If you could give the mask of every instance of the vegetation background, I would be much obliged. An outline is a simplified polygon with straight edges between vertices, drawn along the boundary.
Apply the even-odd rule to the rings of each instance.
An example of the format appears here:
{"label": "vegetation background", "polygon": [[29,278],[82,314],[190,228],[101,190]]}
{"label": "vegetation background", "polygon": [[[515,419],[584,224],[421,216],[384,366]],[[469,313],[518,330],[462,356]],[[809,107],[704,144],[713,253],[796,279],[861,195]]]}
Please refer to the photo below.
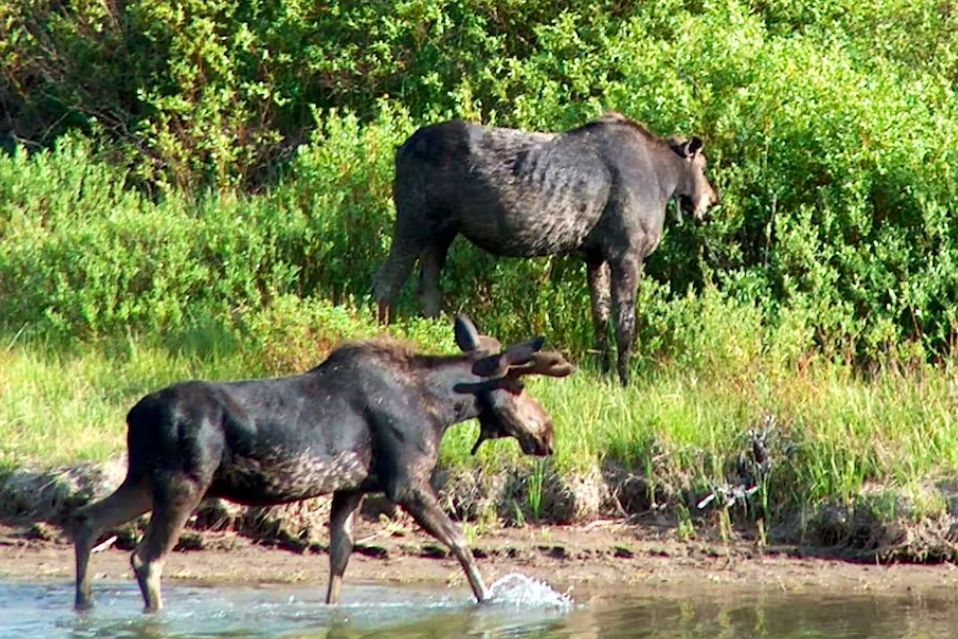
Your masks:
{"label": "vegetation background", "polygon": [[[124,411],[145,391],[185,377],[231,378],[295,372],[313,364],[338,339],[374,335],[369,287],[390,242],[393,150],[418,126],[455,116],[494,125],[545,130],[567,129],[611,109],[625,113],[659,133],[702,136],[723,204],[708,227],[670,220],[663,244],[648,262],[640,294],[637,382],[622,390],[592,372],[592,332],[583,265],[572,256],[526,261],[492,258],[461,241],[455,243],[444,278],[448,311],[468,311],[483,330],[509,341],[539,332],[585,367],[575,379],[533,386],[558,420],[559,454],[550,463],[529,462],[504,442],[468,458],[473,426],[457,433],[443,448],[446,468],[515,475],[518,489],[494,515],[512,521],[658,509],[675,516],[680,534],[694,535],[699,522],[762,521],[761,529],[888,548],[895,535],[856,540],[856,513],[948,529],[958,511],[958,385],[954,376],[958,331],[958,98],[958,6],[949,0],[663,0],[658,2],[491,0],[188,0],[70,1],[14,0],[0,4],[0,462],[5,469],[103,459],[123,451]],[[408,284],[394,332],[435,351],[452,347],[448,322],[421,322]],[[753,485],[761,490],[745,498],[734,490]]]}

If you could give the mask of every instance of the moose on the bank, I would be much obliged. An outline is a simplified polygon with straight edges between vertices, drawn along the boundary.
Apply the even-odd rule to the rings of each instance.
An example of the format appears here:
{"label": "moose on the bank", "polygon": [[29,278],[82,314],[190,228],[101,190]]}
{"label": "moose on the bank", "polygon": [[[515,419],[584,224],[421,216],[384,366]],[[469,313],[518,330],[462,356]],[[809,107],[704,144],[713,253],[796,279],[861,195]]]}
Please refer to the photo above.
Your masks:
{"label": "moose on the bank", "polygon": [[89,564],[91,548],[105,531],[153,510],[147,532],[130,558],[147,610],[162,608],[160,581],[163,565],[190,514],[204,498],[217,497],[248,505],[275,505],[333,493],[330,527],[330,574],[326,602],[336,604],[353,543],[350,522],[365,493],[380,492],[408,512],[423,529],[448,546],[461,564],[477,601],[485,600],[488,594],[464,537],[439,506],[429,482],[444,434],[451,425],[477,417],[481,431],[472,453],[487,439],[514,436],[525,454],[544,456],[554,452],[553,422],[538,402],[523,391],[524,375],[567,376],[574,368],[556,351],[542,351],[542,337],[502,350],[499,341],[479,334],[469,319],[459,316],[454,323],[455,342],[464,353],[456,356],[424,356],[397,342],[371,341],[344,345],[333,351],[322,364],[300,376],[226,383],[194,381],[177,384],[143,397],[127,414],[128,471],[123,483],[109,497],[75,511],[72,523],[76,557],[76,607],[83,610],[92,604]]}
{"label": "moose on the bank", "polygon": [[439,277],[451,242],[460,233],[482,248],[496,255],[529,257],[579,251],[585,256],[597,344],[604,372],[611,368],[607,334],[611,300],[615,313],[619,376],[623,384],[628,383],[630,358],[635,336],[635,297],[644,260],[656,249],[662,234],[668,200],[678,198],[681,209],[701,221],[718,197],[705,175],[706,161],[701,140],[663,140],[620,114],[611,114],[562,134],[483,127],[456,120],[419,129],[398,149],[395,161],[394,197],[396,218],[390,254],[375,278],[374,289],[380,322],[388,322],[395,299],[418,258],[421,266],[418,291],[425,316],[435,317],[440,309]]}

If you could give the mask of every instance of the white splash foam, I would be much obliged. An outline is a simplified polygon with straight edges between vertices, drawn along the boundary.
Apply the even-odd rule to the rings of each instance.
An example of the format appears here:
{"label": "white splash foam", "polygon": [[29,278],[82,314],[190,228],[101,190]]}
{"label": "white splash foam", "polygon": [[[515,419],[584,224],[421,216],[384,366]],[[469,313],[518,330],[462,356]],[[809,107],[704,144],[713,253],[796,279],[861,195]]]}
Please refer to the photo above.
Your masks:
{"label": "white splash foam", "polygon": [[554,608],[571,608],[575,602],[566,594],[559,593],[546,583],[518,573],[511,573],[495,581],[490,588],[489,603],[519,606],[547,607]]}

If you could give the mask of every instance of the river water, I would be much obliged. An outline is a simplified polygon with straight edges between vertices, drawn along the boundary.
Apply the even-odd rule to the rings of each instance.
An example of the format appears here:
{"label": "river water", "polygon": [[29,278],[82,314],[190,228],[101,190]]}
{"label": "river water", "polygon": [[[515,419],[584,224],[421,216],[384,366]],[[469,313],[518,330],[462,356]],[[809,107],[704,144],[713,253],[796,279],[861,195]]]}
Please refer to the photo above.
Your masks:
{"label": "river water", "polygon": [[323,588],[285,585],[253,587],[227,584],[205,585],[165,582],[165,611],[155,615],[142,614],[139,591],[130,583],[96,584],[97,606],[83,615],[72,611],[72,585],[66,582],[0,581],[0,638],[5,639],[123,639],[195,639],[212,637],[315,639],[388,637],[392,639],[477,637],[600,638],[653,637],[659,639],[724,638],[909,638],[958,637],[958,594],[944,590],[893,594],[843,594],[827,591],[801,593],[761,592],[655,592],[648,587],[616,587],[575,594],[575,602],[541,584],[515,575],[493,584],[494,602],[477,606],[472,603],[468,591],[415,587],[347,585],[343,592],[344,605],[329,607],[322,604]]}

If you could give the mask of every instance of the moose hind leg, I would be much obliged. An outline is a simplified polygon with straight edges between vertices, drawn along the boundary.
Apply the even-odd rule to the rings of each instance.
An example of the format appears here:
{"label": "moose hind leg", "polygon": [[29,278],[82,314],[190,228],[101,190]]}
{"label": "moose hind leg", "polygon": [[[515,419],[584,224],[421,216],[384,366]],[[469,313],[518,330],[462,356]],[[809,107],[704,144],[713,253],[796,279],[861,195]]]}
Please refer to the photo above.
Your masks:
{"label": "moose hind leg", "polygon": [[488,593],[471,552],[468,548],[463,534],[440,508],[436,499],[430,488],[421,486],[402,491],[399,495],[388,495],[392,500],[406,510],[425,531],[450,548],[462,567],[476,599],[480,603],[488,598]]}
{"label": "moose hind leg", "polygon": [[432,226],[421,214],[427,207],[420,197],[410,193],[402,181],[397,179],[394,189],[394,200],[396,211],[396,217],[393,229],[392,243],[388,257],[379,270],[374,281],[374,296],[377,302],[377,319],[380,324],[389,324],[393,305],[416,261],[429,245],[433,234]]}
{"label": "moose hind leg", "polygon": [[616,332],[618,356],[618,372],[621,384],[625,387],[629,381],[631,357],[636,333],[635,322],[635,303],[641,267],[641,262],[637,257],[627,256],[611,264],[611,283],[613,306],[616,318]]}
{"label": "moose hind leg", "polygon": [[91,549],[101,535],[109,529],[132,520],[150,510],[150,495],[142,484],[135,484],[125,480],[116,491],[104,499],[78,509],[72,516],[71,531],[75,546],[76,581],[75,608],[79,610],[87,609],[92,606],[92,590],[91,579],[88,571]]}
{"label": "moose hind leg", "polygon": [[610,292],[609,269],[608,263],[601,259],[587,259],[587,271],[588,285],[590,294],[597,352],[599,353],[601,370],[604,375],[609,373],[611,366],[611,362],[608,338],[608,325],[610,313]]}
{"label": "moose hind leg", "polygon": [[353,548],[352,525],[353,514],[361,501],[364,493],[338,491],[333,494],[330,522],[330,575],[326,598],[326,604],[333,604],[338,603],[342,581]]}
{"label": "moose hind leg", "polygon": [[392,309],[404,282],[407,278],[420,254],[421,248],[417,243],[407,241],[400,237],[394,237],[393,245],[387,258],[377,273],[374,283],[374,296],[377,302],[377,321],[381,324],[388,324],[391,320]]}
{"label": "moose hind leg", "polygon": [[433,241],[422,254],[418,293],[424,316],[428,318],[433,318],[438,316],[441,309],[441,301],[440,276],[445,263],[449,247],[455,236],[454,234],[446,234]]}
{"label": "moose hind leg", "polygon": [[173,549],[188,518],[202,499],[207,486],[203,485],[191,478],[177,475],[165,479],[163,485],[157,487],[151,520],[145,536],[131,555],[131,563],[143,597],[146,611],[153,612],[162,609],[162,600],[160,582],[164,563],[169,552]]}

